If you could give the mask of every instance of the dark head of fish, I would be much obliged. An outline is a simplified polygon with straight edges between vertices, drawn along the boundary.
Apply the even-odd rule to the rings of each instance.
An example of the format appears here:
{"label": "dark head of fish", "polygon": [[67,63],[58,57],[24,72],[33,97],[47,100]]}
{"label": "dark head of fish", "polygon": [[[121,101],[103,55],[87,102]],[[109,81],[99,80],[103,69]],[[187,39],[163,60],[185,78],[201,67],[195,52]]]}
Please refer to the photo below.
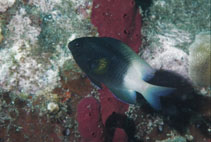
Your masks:
{"label": "dark head of fish", "polygon": [[[121,42],[118,40],[110,38],[87,37],[82,37],[74,40],[69,43],[68,46],[76,62],[83,71],[90,77],[105,83],[109,80],[111,82],[115,82],[112,80],[114,80],[120,84],[121,80],[123,77],[127,69],[127,61],[119,61],[125,58],[121,56],[124,56],[120,54],[121,48]],[[96,69],[98,69],[98,67],[104,67],[100,72],[96,72]],[[118,81],[114,79],[117,75],[118,77]],[[102,61],[103,66],[100,66]]]}
{"label": "dark head of fish", "polygon": [[76,62],[84,72],[88,73],[90,71],[90,67],[93,62],[93,60],[102,56],[102,54],[104,54],[102,47],[103,43],[103,39],[101,42],[101,39],[97,39],[92,37],[81,37],[83,38],[78,38],[72,41],[68,44],[68,48],[69,48]]}
{"label": "dark head of fish", "polygon": [[86,39],[83,38],[79,38],[74,40],[70,42],[69,41],[68,47],[72,54],[72,55],[76,56],[74,55],[80,55],[80,52],[84,51],[81,49],[83,49],[84,41]]}
{"label": "dark head of fish", "polygon": [[[97,39],[90,37],[81,37],[83,38],[78,38],[72,41],[68,44],[68,48],[69,48],[74,58],[78,56],[83,57],[87,57],[87,56],[91,57],[89,56],[94,55],[96,56],[96,53],[99,52],[98,49],[97,44],[99,47],[99,43],[95,40]],[[86,59],[87,61],[87,58]]]}
{"label": "dark head of fish", "polygon": [[80,67],[82,70],[86,72],[88,69],[87,65],[88,63],[88,59],[89,55],[88,57],[86,56],[90,54],[87,52],[89,52],[88,48],[89,49],[86,42],[87,42],[86,39],[87,38],[78,38],[72,41],[68,44],[68,47],[71,52],[73,57],[76,62]]}

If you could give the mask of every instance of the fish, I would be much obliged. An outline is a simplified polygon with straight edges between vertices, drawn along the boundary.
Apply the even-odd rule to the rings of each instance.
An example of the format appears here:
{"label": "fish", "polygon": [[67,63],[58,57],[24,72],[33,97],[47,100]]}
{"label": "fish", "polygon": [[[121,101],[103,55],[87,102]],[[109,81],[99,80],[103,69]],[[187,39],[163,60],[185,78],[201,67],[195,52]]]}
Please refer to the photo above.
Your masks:
{"label": "fish", "polygon": [[152,68],[149,64],[142,59],[127,45],[120,40],[109,37],[81,37],[73,40],[68,43],[68,47],[71,52],[74,59],[80,68],[88,77],[91,81],[93,83],[101,88],[103,83],[114,95],[119,100],[129,104],[137,104],[138,99],[138,95],[142,95],[146,101],[150,104],[150,106],[156,110],[161,110],[162,108],[161,104],[160,97],[169,95],[176,89],[174,88],[154,85],[147,82],[154,76],[156,70]]}

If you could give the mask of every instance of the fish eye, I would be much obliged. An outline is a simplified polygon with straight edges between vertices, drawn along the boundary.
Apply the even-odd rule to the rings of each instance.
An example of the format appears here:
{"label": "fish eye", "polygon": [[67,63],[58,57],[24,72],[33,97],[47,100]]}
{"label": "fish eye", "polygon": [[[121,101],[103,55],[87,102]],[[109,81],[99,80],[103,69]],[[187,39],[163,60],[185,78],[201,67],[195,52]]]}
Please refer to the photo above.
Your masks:
{"label": "fish eye", "polygon": [[79,43],[77,41],[75,44],[75,47],[79,47]]}
{"label": "fish eye", "polygon": [[76,48],[80,46],[79,42],[73,41],[68,44],[69,49],[74,48]]}
{"label": "fish eye", "polygon": [[81,44],[80,43],[76,41],[76,43],[75,41],[72,45],[73,48],[77,48],[81,46]]}

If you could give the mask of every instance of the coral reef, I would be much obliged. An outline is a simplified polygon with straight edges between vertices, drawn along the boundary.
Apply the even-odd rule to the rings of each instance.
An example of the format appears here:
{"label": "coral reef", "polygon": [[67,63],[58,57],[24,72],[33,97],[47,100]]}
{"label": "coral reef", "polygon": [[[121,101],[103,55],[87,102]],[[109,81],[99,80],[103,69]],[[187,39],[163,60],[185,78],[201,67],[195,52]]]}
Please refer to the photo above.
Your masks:
{"label": "coral reef", "polygon": [[188,78],[188,54],[183,51],[180,49],[172,47],[167,44],[166,45],[160,48],[149,49],[149,48],[141,52],[141,57],[147,61],[152,67],[158,70],[162,69],[165,70],[169,70],[177,73],[181,75],[186,78]]}
{"label": "coral reef", "polygon": [[[136,0],[58,0],[51,1],[47,0],[0,0],[0,141],[22,142],[27,141],[33,142],[44,141],[50,142],[57,141],[69,142],[94,141],[101,142],[104,140],[109,142],[126,141],[142,142],[171,141],[187,141],[206,142],[210,141],[211,122],[210,115],[210,104],[211,100],[209,96],[200,96],[195,93],[189,96],[196,99],[189,99],[187,95],[183,95],[182,99],[188,99],[181,104],[174,100],[166,103],[170,106],[165,108],[171,112],[173,116],[168,116],[161,112],[155,112],[146,104],[139,106],[125,104],[116,99],[108,89],[104,85],[102,90],[98,90],[92,86],[88,78],[82,72],[75,63],[67,47],[67,43],[75,38],[87,36],[110,36],[121,40],[130,46],[137,52],[140,50],[140,55],[150,64],[157,69],[167,69],[182,75],[185,79],[179,81],[166,72],[160,73],[156,73],[159,79],[153,81],[156,82],[169,84],[188,90],[192,89],[185,86],[184,80],[189,77],[188,66],[192,51],[189,45],[194,42],[194,36],[201,32],[210,30],[210,16],[209,9],[211,4],[207,1],[195,0],[194,2],[190,0],[180,0],[176,1],[170,0],[149,0],[144,2]],[[180,110],[185,109],[184,113],[177,115],[172,107],[172,103],[176,104]],[[192,108],[198,115],[194,117],[189,116],[189,112]],[[204,89],[200,90],[205,94],[209,94],[209,90]],[[179,131],[176,126],[180,126],[183,131]],[[141,10],[138,6],[142,6]],[[142,36],[140,32],[142,29]]]}
{"label": "coral reef", "polygon": [[17,14],[14,15],[10,21],[11,22],[7,25],[8,31],[10,34],[10,35],[7,39],[11,41],[17,41],[24,40],[32,44],[33,45],[38,39],[38,37],[39,33],[40,35],[41,29],[38,25],[32,26],[32,21],[28,15],[27,14],[25,9],[24,8],[20,8],[20,10],[15,13]]}
{"label": "coral reef", "polygon": [[15,2],[15,0],[0,0],[0,13],[3,12],[4,12],[10,7],[12,7]]}
{"label": "coral reef", "polygon": [[63,140],[61,139],[63,126],[54,122],[50,122],[47,116],[48,115],[42,116],[40,110],[30,108],[29,102],[22,99],[13,97],[12,94],[4,92],[0,92],[0,108],[5,108],[0,111],[0,139],[1,141],[20,142],[27,141],[34,142],[41,141],[56,142],[54,141],[60,142]]}
{"label": "coral reef", "polygon": [[191,45],[189,49],[189,55],[190,53],[189,60],[189,75],[191,79],[195,84],[196,85],[202,87],[210,87],[211,83],[211,43],[211,33],[209,32],[205,33],[201,33],[197,35],[196,34],[195,40]]}
{"label": "coral reef", "polygon": [[[56,86],[58,85],[60,78],[58,75],[59,67],[55,64],[51,63],[47,64],[39,63],[37,58],[35,57],[31,57],[33,56],[31,52],[30,51],[30,45],[26,42],[22,40],[18,40],[18,42],[17,43],[12,46],[14,47],[3,49],[0,53],[0,55],[5,58],[2,58],[0,61],[1,68],[0,69],[1,76],[0,81],[1,88],[5,90],[24,93],[27,94],[37,94],[42,90],[43,92],[51,90]],[[51,68],[54,67],[53,69]]]}
{"label": "coral reef", "polygon": [[[0,71],[0,97],[5,96],[3,92],[9,92],[6,96],[13,99],[22,99],[26,106],[21,111],[20,116],[16,115],[10,116],[10,110],[19,113],[19,106],[14,106],[14,101],[8,101],[8,106],[13,106],[15,107],[5,107],[4,104],[5,99],[2,99],[1,105],[0,121],[2,125],[0,127],[1,134],[0,141],[3,140],[7,141],[13,138],[15,142],[24,141],[28,141],[28,138],[31,137],[30,141],[58,141],[66,139],[65,141],[79,141],[77,126],[75,119],[75,112],[78,101],[84,96],[91,92],[92,87],[86,79],[80,77],[81,71],[76,69],[76,66],[69,51],[66,47],[66,43],[73,38],[84,36],[92,36],[96,34],[95,30],[89,21],[88,17],[85,16],[90,9],[90,1],[84,0],[79,1],[69,0],[44,1],[36,0],[22,0],[11,3],[12,1],[4,1],[0,0],[0,9],[7,5],[7,10],[0,11]],[[58,129],[53,127],[56,123],[60,126]],[[35,137],[31,135],[36,133],[41,137]],[[20,127],[18,134],[14,128]],[[28,122],[24,123],[25,117]],[[67,131],[64,135],[62,131]],[[18,135],[20,139],[15,139]],[[80,8],[85,11],[79,11]],[[33,122],[30,118],[34,118]],[[36,126],[33,124],[41,124]],[[20,117],[24,118],[21,121]]]}
{"label": "coral reef", "polygon": [[[151,66],[159,70],[161,69],[165,70],[172,71],[181,75],[188,80],[194,84],[194,88],[199,91],[200,94],[206,95],[210,95],[209,82],[209,66],[208,60],[209,56],[208,54],[204,57],[208,59],[205,67],[199,67],[201,71],[193,69],[194,64],[192,53],[190,44],[195,43],[194,39],[197,34],[201,32],[210,31],[210,13],[208,12],[211,6],[211,2],[196,0],[193,4],[191,0],[179,1],[176,2],[171,0],[170,1],[166,0],[160,1],[154,0],[149,8],[147,13],[143,13],[143,19],[142,36],[143,34],[142,47],[140,53],[141,57],[147,61]],[[194,75],[198,72],[202,73],[201,68],[207,68],[203,72],[208,73],[207,76],[204,74]],[[203,89],[203,81],[207,83]],[[196,83],[196,79],[201,79],[198,83]],[[202,13],[205,17],[201,18]],[[203,79],[199,77],[205,77]],[[197,11],[195,10],[197,6]]]}
{"label": "coral reef", "polygon": [[[180,0],[175,2],[174,0],[154,0],[152,5],[149,9],[149,15],[145,16],[143,20],[148,22],[143,22],[142,35],[143,33],[143,46],[147,48],[161,48],[165,46],[175,47],[181,49],[185,52],[188,53],[189,44],[190,45],[194,39],[195,35],[201,31],[210,31],[210,14],[209,10],[211,5],[209,0],[201,1],[202,0],[197,0],[193,2],[190,0],[186,0],[182,1]],[[205,16],[200,16],[203,14]]]}
{"label": "coral reef", "polygon": [[[86,18],[79,16],[80,12],[76,12],[78,7],[72,7],[72,1],[51,1],[51,2],[35,0],[31,0],[29,1],[17,1],[11,9],[1,15],[2,20],[1,25],[2,33],[5,39],[1,42],[0,49],[1,58],[0,63],[0,81],[1,89],[14,92],[18,94],[22,93],[37,95],[44,95],[48,92],[50,92],[57,87],[61,85],[59,72],[65,61],[69,60],[69,64],[72,64],[73,62],[70,52],[66,49],[66,45],[70,37],[79,37],[85,35],[93,34],[93,28]],[[87,5],[85,1],[81,1],[79,5]]]}
{"label": "coral reef", "polygon": [[[195,35],[201,31],[208,31],[210,28],[210,13],[208,12],[210,8],[210,3],[208,0],[204,1],[197,0],[193,2],[190,0],[178,1],[176,2],[172,0],[164,0],[160,1],[158,0],[154,0],[151,7],[149,7],[149,11],[146,16],[144,14],[142,33],[143,37],[142,44],[142,48],[147,49],[140,52],[141,55],[149,64],[158,69],[162,69],[169,70],[176,72],[182,75],[186,78],[189,78],[188,67],[188,58],[189,46],[193,41]],[[205,18],[200,17],[203,14]]]}

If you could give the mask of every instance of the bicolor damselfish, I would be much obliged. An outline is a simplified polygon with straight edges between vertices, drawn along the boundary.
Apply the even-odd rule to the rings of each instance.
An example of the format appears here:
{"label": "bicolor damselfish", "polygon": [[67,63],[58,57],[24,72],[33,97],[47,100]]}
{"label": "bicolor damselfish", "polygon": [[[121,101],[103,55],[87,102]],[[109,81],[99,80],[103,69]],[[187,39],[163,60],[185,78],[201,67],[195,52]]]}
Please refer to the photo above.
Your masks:
{"label": "bicolor damselfish", "polygon": [[101,87],[101,83],[107,86],[114,95],[120,100],[127,103],[132,104],[137,104],[137,95],[142,95],[151,106],[156,110],[160,110],[161,108],[160,97],[168,95],[172,93],[176,89],[162,86],[158,86],[150,84],[147,81],[151,79],[156,71],[136,54],[131,48],[119,40],[113,38],[105,37],[81,37],[83,38],[78,38],[70,42],[68,46],[76,62],[79,66],[83,72],[85,72],[91,81],[98,86]]}

